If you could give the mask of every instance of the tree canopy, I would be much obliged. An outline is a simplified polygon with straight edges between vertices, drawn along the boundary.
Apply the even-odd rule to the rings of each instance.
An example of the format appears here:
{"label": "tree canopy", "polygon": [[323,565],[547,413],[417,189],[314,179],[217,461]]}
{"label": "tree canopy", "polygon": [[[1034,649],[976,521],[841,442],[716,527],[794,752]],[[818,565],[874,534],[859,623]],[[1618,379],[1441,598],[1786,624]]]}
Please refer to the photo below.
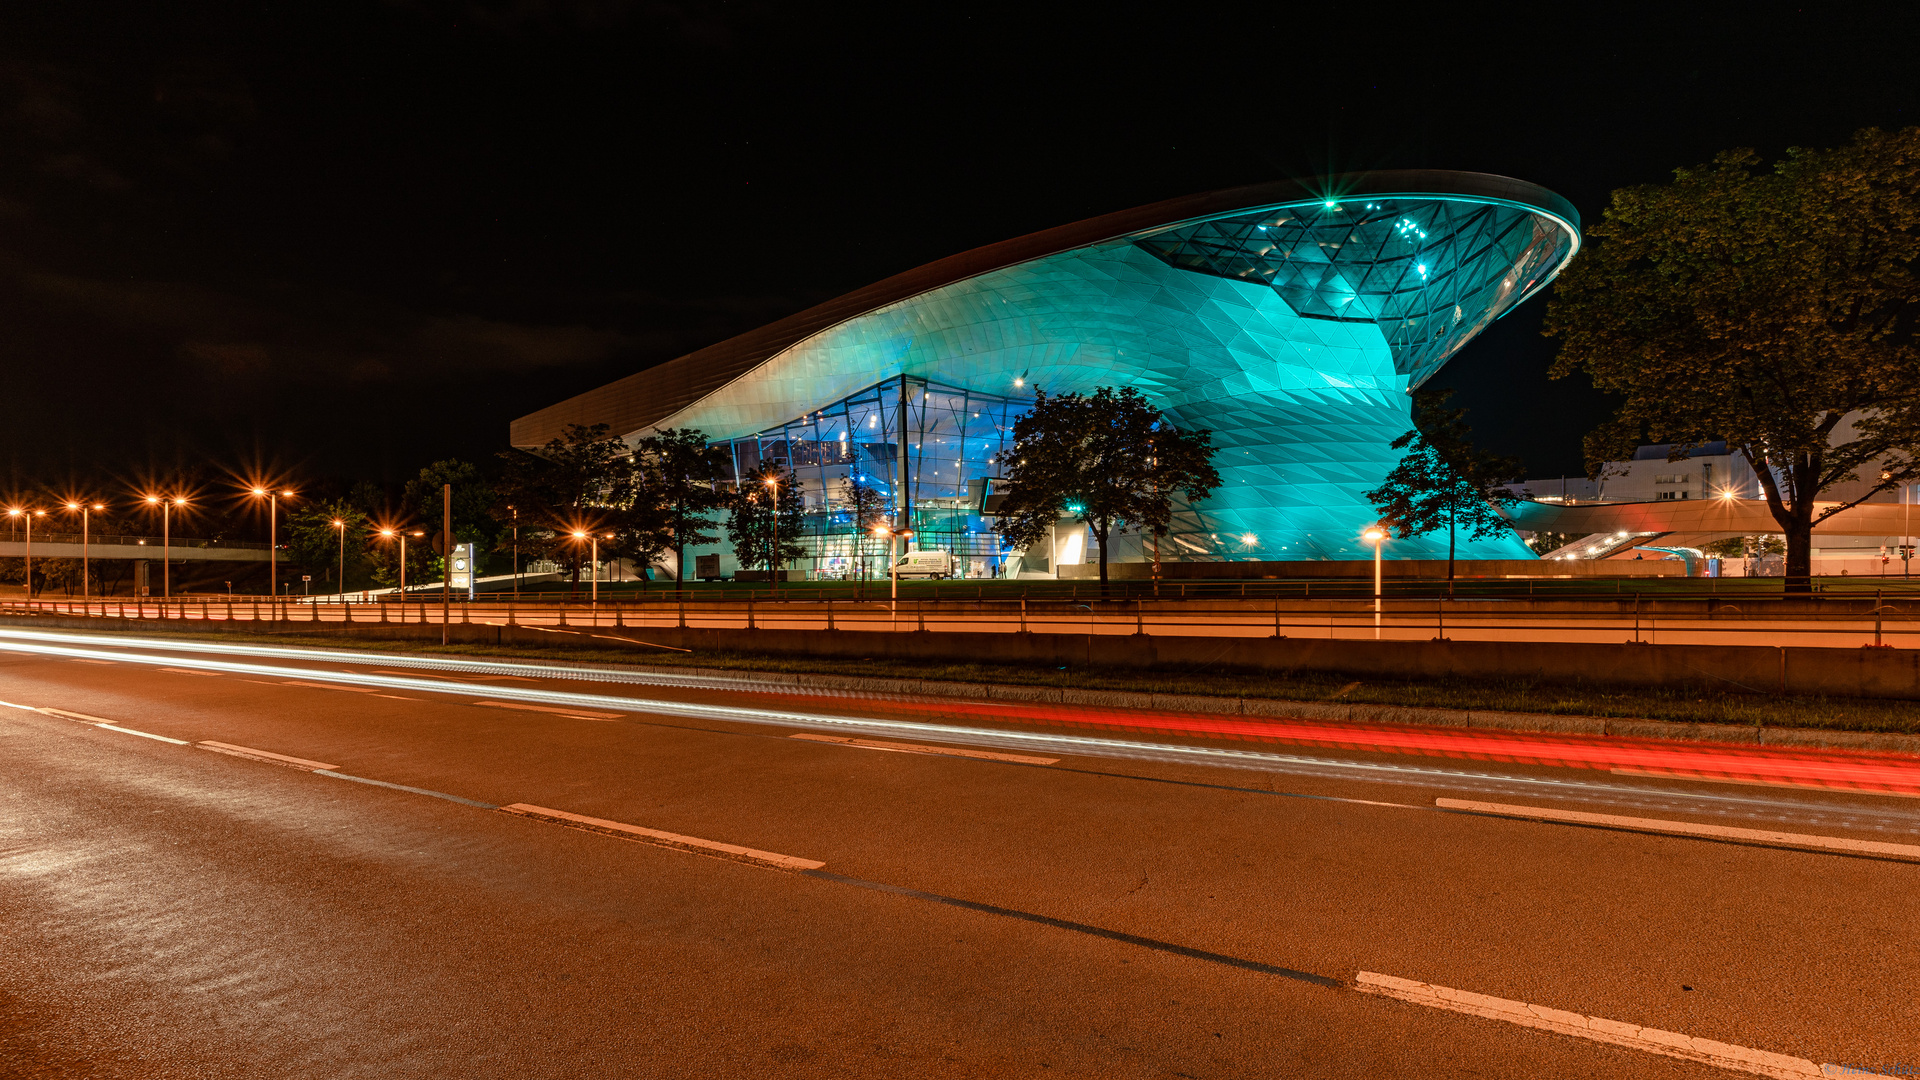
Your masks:
{"label": "tree canopy", "polygon": [[1407,452],[1376,489],[1365,494],[1397,537],[1404,539],[1446,528],[1448,535],[1448,579],[1453,580],[1458,536],[1463,527],[1471,539],[1487,539],[1509,533],[1512,527],[1499,509],[1520,500],[1505,485],[1519,476],[1519,462],[1477,449],[1471,442],[1463,408],[1447,408],[1452,390],[1421,389],[1413,395],[1413,428],[1395,440],[1390,447]]}
{"label": "tree canopy", "polygon": [[778,465],[765,465],[747,473],[743,478],[739,492],[731,497],[727,531],[740,567],[748,569],[766,566],[771,572],[776,561],[783,566],[807,553],[801,541],[804,527],[804,505],[798,484],[790,474]]}
{"label": "tree canopy", "polygon": [[[1752,466],[1770,510],[1786,538],[1789,587],[1807,587],[1814,524],[1875,494],[1920,478],[1912,448],[1920,444],[1920,361],[1914,340],[1920,289],[1912,264],[1920,249],[1920,127],[1893,132],[1863,130],[1846,146],[1828,150],[1794,149],[1767,171],[1752,150],[1731,150],[1696,168],[1677,170],[1673,183],[1618,189],[1602,220],[1587,231],[1588,248],[1558,280],[1545,331],[1562,341],[1553,376],[1585,371],[1597,387],[1622,396],[1616,417],[1586,440],[1590,468],[1627,456],[1640,440],[1674,444],[1674,460],[1708,441],[1723,439]],[[1836,484],[1864,480],[1857,498],[1816,504]]]}
{"label": "tree canopy", "polygon": [[1015,422],[1015,445],[1007,457],[1004,480],[1009,488],[994,528],[1011,546],[1024,548],[1039,542],[1069,512],[1087,525],[1098,544],[1101,585],[1108,583],[1109,540],[1112,533],[1143,529],[1164,537],[1171,521],[1174,494],[1193,502],[1206,498],[1222,481],[1212,462],[1211,432],[1205,429],[1183,430],[1174,426],[1135,389],[1103,387],[1088,395],[1051,396],[1036,390],[1034,408]]}
{"label": "tree canopy", "polygon": [[729,493],[721,482],[730,478],[731,464],[724,449],[711,446],[704,432],[693,428],[658,429],[640,440],[636,451],[647,472],[646,490],[660,509],[663,550],[674,550],[677,579],[686,580],[685,550],[688,546],[714,542],[719,537],[711,531],[717,526],[709,515],[727,506]]}

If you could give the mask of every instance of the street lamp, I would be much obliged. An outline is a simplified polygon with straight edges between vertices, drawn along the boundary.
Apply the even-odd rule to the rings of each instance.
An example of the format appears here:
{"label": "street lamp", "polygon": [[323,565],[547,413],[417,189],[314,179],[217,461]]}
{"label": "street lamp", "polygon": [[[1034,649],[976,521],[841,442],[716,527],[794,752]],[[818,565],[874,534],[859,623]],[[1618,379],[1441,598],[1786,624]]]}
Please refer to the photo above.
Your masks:
{"label": "street lamp", "polygon": [[339,573],[338,586],[341,603],[346,603],[344,571],[344,533],[346,522],[341,519],[332,519],[331,524],[339,533]]}
{"label": "street lamp", "polygon": [[1388,534],[1384,528],[1376,525],[1365,530],[1362,537],[1374,545],[1374,627],[1376,641],[1381,637],[1383,580],[1382,545]]}
{"label": "street lamp", "polygon": [[270,594],[278,596],[277,565],[277,500],[281,497],[291,498],[295,494],[292,490],[276,491],[256,486],[249,491],[253,497],[265,497],[269,499],[270,511]]}
{"label": "street lamp", "polygon": [[170,511],[173,507],[186,505],[186,500],[181,497],[166,498],[148,495],[144,500],[150,505],[158,505],[163,511],[163,599],[170,597]]}
{"label": "street lamp", "polygon": [[780,549],[778,539],[778,529],[780,513],[778,479],[772,475],[764,479],[765,485],[769,488],[772,507],[772,538],[773,542],[770,558],[770,577],[772,589],[777,592],[780,578],[779,569]]}
{"label": "street lamp", "polygon": [[904,529],[897,530],[882,526],[874,528],[874,536],[888,540],[888,552],[889,572],[891,580],[891,601],[898,602],[898,564],[900,560],[893,551],[892,538],[897,537],[904,543],[913,535],[913,531]]}
{"label": "street lamp", "polygon": [[586,539],[590,542],[590,602],[597,605],[598,559],[597,554],[597,547],[598,535],[576,530],[572,535],[575,540]]}
{"label": "street lamp", "polygon": [[381,529],[378,534],[384,538],[389,539],[399,538],[399,570],[398,591],[402,600],[405,601],[406,587],[406,542],[409,535],[417,537],[424,536],[423,532],[417,531],[410,534],[402,530],[388,529]]}
{"label": "street lamp", "polygon": [[25,584],[27,600],[31,602],[33,595],[33,585],[31,561],[31,529],[33,516],[45,516],[45,510],[29,510],[21,508],[9,508],[7,512],[9,517],[25,517]]}
{"label": "street lamp", "polygon": [[103,504],[88,504],[71,501],[64,506],[70,512],[78,510],[83,515],[83,601],[90,599],[90,563],[89,540],[89,521],[90,511],[106,509]]}

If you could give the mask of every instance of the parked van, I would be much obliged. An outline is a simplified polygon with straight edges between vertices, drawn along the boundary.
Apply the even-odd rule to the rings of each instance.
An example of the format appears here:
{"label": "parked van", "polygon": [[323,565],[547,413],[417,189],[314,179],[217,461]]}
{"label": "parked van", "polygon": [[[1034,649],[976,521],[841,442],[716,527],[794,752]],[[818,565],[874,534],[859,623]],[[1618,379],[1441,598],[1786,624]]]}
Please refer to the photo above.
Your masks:
{"label": "parked van", "polygon": [[949,578],[953,572],[953,559],[950,553],[942,551],[917,551],[906,554],[895,565],[893,571],[899,578],[919,577],[930,578]]}

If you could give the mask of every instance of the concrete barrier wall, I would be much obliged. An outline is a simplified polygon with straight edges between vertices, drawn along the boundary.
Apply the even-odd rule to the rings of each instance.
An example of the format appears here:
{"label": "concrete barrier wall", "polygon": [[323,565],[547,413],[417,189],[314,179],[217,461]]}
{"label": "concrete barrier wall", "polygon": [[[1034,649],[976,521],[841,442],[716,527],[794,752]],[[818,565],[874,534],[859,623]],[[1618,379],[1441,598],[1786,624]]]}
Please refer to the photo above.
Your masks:
{"label": "concrete barrier wall", "polygon": [[[1165,668],[1193,671],[1322,672],[1381,679],[1519,679],[1625,687],[1695,686],[1735,692],[1903,699],[1920,699],[1920,650],[1519,642],[1393,641],[1057,634],[645,628],[620,631],[604,626],[597,633],[632,637],[634,657],[658,656],[674,647],[700,653],[747,653],[828,661],[881,659],[904,662]],[[585,644],[577,635],[529,627],[458,623],[446,628],[451,641],[468,644],[552,647]],[[0,616],[0,625],[97,631],[180,632],[181,622]],[[443,628],[435,624],[331,624],[319,630],[377,640],[439,642]],[[281,623],[280,634],[313,633],[313,623]],[[224,623],[187,623],[193,632],[220,632]],[[261,633],[261,624],[233,623],[234,632]]]}

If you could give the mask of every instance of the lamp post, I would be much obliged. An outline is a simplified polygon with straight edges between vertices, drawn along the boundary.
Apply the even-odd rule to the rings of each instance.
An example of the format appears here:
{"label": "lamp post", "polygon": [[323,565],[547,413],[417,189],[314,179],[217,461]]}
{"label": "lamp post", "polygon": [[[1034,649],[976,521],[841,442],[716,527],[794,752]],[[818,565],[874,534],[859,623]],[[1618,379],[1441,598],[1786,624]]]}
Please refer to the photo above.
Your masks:
{"label": "lamp post", "polygon": [[513,598],[517,602],[520,596],[520,568],[518,562],[518,540],[517,507],[509,507],[512,515],[512,538]]}
{"label": "lamp post", "polygon": [[769,476],[765,478],[764,483],[769,488],[772,514],[772,548],[770,554],[770,580],[772,589],[777,593],[779,586],[779,561],[780,553],[778,537],[779,518],[780,514],[778,477]]}
{"label": "lamp post", "polygon": [[893,551],[893,539],[897,537],[904,543],[914,534],[910,529],[891,529],[885,526],[875,527],[874,536],[888,539],[888,551],[889,573],[891,581],[891,600],[896,603],[898,599],[898,567],[899,559]]}
{"label": "lamp post", "polygon": [[282,497],[292,498],[295,494],[292,490],[274,491],[257,486],[249,492],[255,497],[265,497],[269,499],[270,509],[270,544],[269,548],[270,560],[270,595],[278,596],[277,567],[277,498]]}
{"label": "lamp post", "polygon": [[406,588],[406,543],[408,535],[423,536],[423,532],[417,531],[411,534],[404,531],[389,528],[379,530],[379,535],[384,538],[391,539],[398,538],[399,544],[399,568],[398,591],[403,602],[405,598]]}
{"label": "lamp post", "polygon": [[341,519],[333,519],[331,525],[337,529],[339,536],[339,568],[338,589],[342,604],[346,603],[344,571],[344,533],[346,522]]}
{"label": "lamp post", "polygon": [[163,512],[163,599],[170,598],[170,510],[176,506],[184,506],[186,502],[185,498],[175,497],[170,498],[151,496],[146,496],[145,501],[151,505],[159,505]]}
{"label": "lamp post", "polygon": [[1374,545],[1374,636],[1377,641],[1381,637],[1383,578],[1382,545],[1387,536],[1386,530],[1377,525],[1366,529],[1362,536]]}
{"label": "lamp post", "polygon": [[9,517],[25,517],[25,584],[27,601],[31,602],[33,596],[31,548],[31,529],[33,517],[37,515],[44,516],[45,510],[29,510],[22,508],[10,508],[7,512]]}
{"label": "lamp post", "polygon": [[106,509],[103,504],[88,504],[70,501],[65,507],[71,512],[76,510],[82,513],[83,523],[83,601],[90,600],[90,511]]}
{"label": "lamp post", "polygon": [[597,545],[598,535],[576,530],[572,535],[575,540],[586,539],[590,542],[590,602],[597,605],[598,561],[597,556]]}

